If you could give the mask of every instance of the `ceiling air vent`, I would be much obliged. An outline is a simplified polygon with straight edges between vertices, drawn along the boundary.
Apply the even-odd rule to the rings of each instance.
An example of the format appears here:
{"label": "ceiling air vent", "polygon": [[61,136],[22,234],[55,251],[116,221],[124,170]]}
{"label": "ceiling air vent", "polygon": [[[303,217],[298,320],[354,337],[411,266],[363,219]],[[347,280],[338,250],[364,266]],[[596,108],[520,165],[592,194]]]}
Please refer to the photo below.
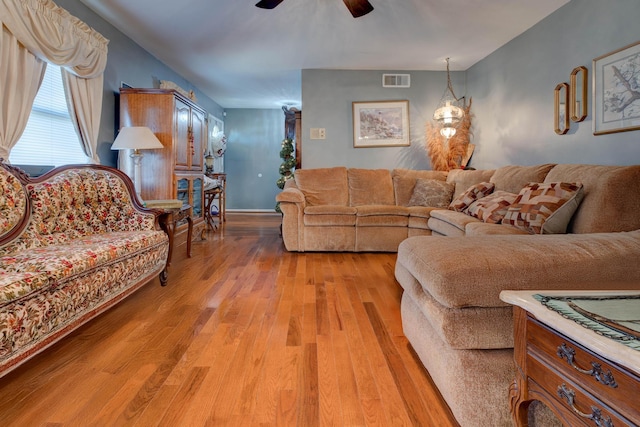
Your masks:
{"label": "ceiling air vent", "polygon": [[410,74],[383,74],[382,79],[382,87],[410,88]]}

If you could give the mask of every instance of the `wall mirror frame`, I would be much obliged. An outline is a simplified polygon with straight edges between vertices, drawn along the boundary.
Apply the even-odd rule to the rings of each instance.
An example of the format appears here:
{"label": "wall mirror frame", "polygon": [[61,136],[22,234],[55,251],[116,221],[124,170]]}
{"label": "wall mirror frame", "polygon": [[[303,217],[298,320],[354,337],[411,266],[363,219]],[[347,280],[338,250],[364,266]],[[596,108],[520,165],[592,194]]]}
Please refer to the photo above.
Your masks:
{"label": "wall mirror frame", "polygon": [[555,87],[554,94],[554,131],[559,135],[563,135],[567,133],[570,126],[569,115],[567,110],[569,103],[569,93],[570,91],[569,84],[565,83],[560,83]]}
{"label": "wall mirror frame", "polygon": [[587,98],[588,96],[588,72],[587,68],[583,66],[580,66],[573,69],[570,76],[570,99],[569,103],[570,119],[575,122],[580,122],[586,119],[588,112]]}

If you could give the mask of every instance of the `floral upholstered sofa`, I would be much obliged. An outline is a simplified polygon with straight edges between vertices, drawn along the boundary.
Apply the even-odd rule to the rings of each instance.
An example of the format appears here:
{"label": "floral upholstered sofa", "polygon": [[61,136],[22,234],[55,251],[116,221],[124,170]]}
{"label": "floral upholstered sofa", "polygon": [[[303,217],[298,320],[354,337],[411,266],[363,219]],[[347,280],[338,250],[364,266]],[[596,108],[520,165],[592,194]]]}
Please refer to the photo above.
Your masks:
{"label": "floral upholstered sofa", "polygon": [[31,179],[19,169],[0,163],[0,309],[0,377],[121,300],[158,275],[162,285],[166,284],[166,266],[169,244],[167,234],[159,229],[156,212],[141,207],[135,198],[132,183],[122,172],[109,167],[93,165],[73,165],[55,169],[37,179]]}

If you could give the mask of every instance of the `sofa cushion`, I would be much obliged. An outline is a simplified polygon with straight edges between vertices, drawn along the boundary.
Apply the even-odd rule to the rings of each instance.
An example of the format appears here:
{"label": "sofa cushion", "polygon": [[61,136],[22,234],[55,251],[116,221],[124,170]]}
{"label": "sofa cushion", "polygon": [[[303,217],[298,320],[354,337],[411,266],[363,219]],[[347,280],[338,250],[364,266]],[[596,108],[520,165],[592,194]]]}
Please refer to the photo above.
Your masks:
{"label": "sofa cushion", "polygon": [[439,234],[447,236],[464,236],[466,227],[470,223],[477,222],[481,222],[480,220],[464,213],[450,210],[440,209],[436,209],[431,212],[431,216],[428,222],[429,228]]}
{"label": "sofa cushion", "polygon": [[446,181],[448,173],[445,171],[419,170],[404,169],[400,168],[392,170],[392,176],[395,195],[395,204],[402,206],[408,206],[411,197],[413,193],[414,187],[417,179],[434,179],[442,181]]}
{"label": "sofa cushion", "polygon": [[385,169],[369,169],[349,168],[347,173],[348,177],[349,201],[349,206],[376,205],[395,205],[395,199],[393,185],[390,172]]}
{"label": "sofa cushion", "polygon": [[455,189],[455,184],[444,181],[432,179],[417,179],[411,198],[408,205],[413,206],[439,207],[444,208],[448,207],[451,201],[454,189]]}
{"label": "sofa cushion", "polygon": [[483,182],[489,182],[495,170],[467,170],[455,169],[450,171],[447,176],[447,182],[453,182],[456,186],[453,197],[455,198],[465,191],[473,185]]}
{"label": "sofa cushion", "polygon": [[347,206],[327,205],[321,205],[317,206],[305,206],[303,219],[305,226],[354,226],[355,222],[356,208]]}
{"label": "sofa cushion", "polygon": [[540,164],[542,165],[526,166],[510,165],[496,169],[490,180],[495,186],[495,190],[501,190],[517,194],[523,188],[530,183],[535,182],[543,182],[548,173],[556,164]]}
{"label": "sofa cushion", "polygon": [[524,187],[518,195],[515,201],[508,209],[502,221],[503,224],[509,224],[533,234],[548,234],[565,233],[569,222],[581,201],[583,197],[583,187],[581,183],[572,183],[557,182],[553,183],[532,183]]}
{"label": "sofa cushion", "polygon": [[294,178],[297,186],[305,195],[306,203],[311,206],[322,205],[340,205],[347,206],[349,201],[349,194],[347,176],[347,169],[343,167],[304,169],[296,170]]}
{"label": "sofa cushion", "polygon": [[473,202],[465,212],[469,215],[479,219],[487,223],[495,224],[499,224],[505,215],[510,205],[511,205],[519,195],[505,191],[495,191],[495,192]]}
{"label": "sofa cushion", "polygon": [[569,224],[568,231],[572,233],[590,233],[628,231],[640,229],[640,192],[628,190],[637,186],[640,181],[640,165],[628,166],[615,166],[564,164],[559,164],[550,171],[544,182],[582,182],[584,190],[584,198]]}
{"label": "sofa cushion", "polygon": [[44,271],[42,272],[14,272],[0,271],[0,306],[1,306],[21,298],[49,285],[50,282],[48,273]]}
{"label": "sofa cushion", "polygon": [[497,349],[513,347],[513,307],[475,307],[453,308],[446,307],[436,301],[408,271],[401,264],[396,267],[397,278],[404,290],[403,298],[410,297],[426,319],[450,348],[461,349]]}
{"label": "sofa cushion", "polygon": [[449,206],[449,209],[459,212],[466,210],[472,203],[492,193],[494,189],[495,185],[489,182],[481,182],[471,186],[465,191],[452,200]]}
{"label": "sofa cushion", "polygon": [[501,224],[494,224],[482,222],[471,222],[466,225],[465,230],[465,236],[473,236],[496,235],[530,235],[527,231],[509,225]]}
{"label": "sofa cushion", "polygon": [[640,230],[623,233],[596,233],[587,235],[565,234],[545,235],[481,236],[468,236],[463,238],[411,237],[402,242],[398,249],[396,266],[400,265],[419,281],[424,290],[442,305],[451,308],[508,306],[498,298],[501,290],[597,289],[637,289],[638,266],[629,266],[629,260],[636,256],[640,257]]}

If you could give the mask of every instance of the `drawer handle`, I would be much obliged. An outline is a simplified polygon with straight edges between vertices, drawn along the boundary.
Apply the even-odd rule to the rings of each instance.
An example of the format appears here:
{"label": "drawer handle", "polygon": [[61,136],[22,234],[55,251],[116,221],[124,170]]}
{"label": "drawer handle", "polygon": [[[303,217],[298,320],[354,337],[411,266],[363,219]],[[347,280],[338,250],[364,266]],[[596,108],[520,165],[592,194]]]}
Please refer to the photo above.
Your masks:
{"label": "drawer handle", "polygon": [[597,427],[615,427],[610,417],[603,417],[600,409],[594,406],[591,406],[592,413],[588,414],[581,411],[576,407],[575,402],[575,392],[567,387],[564,383],[558,387],[557,391],[558,397],[566,399],[568,404],[575,413],[582,417],[593,421]]}
{"label": "drawer handle", "polygon": [[595,380],[605,385],[615,388],[618,386],[611,372],[604,373],[600,364],[596,362],[591,361],[592,369],[590,370],[586,370],[577,365],[574,360],[575,356],[575,350],[563,343],[557,348],[557,355],[562,359],[566,359],[567,363],[577,371],[587,375],[593,376]]}

